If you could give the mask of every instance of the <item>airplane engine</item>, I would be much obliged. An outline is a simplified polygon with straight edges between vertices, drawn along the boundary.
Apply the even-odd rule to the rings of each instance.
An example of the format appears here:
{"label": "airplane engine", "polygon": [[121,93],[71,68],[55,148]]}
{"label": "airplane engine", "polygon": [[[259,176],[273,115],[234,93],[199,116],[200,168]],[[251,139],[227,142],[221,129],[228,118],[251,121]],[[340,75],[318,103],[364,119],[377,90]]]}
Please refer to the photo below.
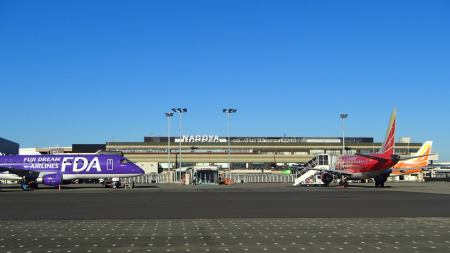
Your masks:
{"label": "airplane engine", "polygon": [[59,185],[63,183],[62,174],[58,173],[54,173],[56,174],[48,174],[43,176],[43,183],[46,185],[54,186],[55,185]]}
{"label": "airplane engine", "polygon": [[322,182],[326,184],[330,184],[333,180],[333,176],[329,173],[323,173],[321,176],[321,178]]}

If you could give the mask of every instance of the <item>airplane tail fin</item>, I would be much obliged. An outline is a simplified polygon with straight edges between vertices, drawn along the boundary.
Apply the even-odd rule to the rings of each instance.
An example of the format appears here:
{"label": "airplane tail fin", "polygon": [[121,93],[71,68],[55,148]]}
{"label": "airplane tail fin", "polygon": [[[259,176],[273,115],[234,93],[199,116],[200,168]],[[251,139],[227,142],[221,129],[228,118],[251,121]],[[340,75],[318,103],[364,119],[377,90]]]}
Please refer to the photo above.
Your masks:
{"label": "airplane tail fin", "polygon": [[378,153],[393,155],[394,151],[395,141],[396,118],[397,114],[397,110],[395,107],[392,112],[389,123],[387,131],[384,142],[382,147],[379,151]]}
{"label": "airplane tail fin", "polygon": [[429,156],[425,156],[430,154],[432,145],[432,141],[426,141],[422,146],[419,151],[414,155],[417,156],[421,156],[423,157],[419,157],[413,158],[403,161],[403,164],[414,165],[414,167],[420,167],[427,166],[428,164]]}

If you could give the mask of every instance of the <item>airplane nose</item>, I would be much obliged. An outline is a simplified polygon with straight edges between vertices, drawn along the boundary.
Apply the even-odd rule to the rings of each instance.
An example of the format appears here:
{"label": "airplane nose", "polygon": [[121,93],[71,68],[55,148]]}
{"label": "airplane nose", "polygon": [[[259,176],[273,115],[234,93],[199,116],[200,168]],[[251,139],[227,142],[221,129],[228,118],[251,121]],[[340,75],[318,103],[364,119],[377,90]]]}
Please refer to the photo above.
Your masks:
{"label": "airplane nose", "polygon": [[139,166],[135,165],[136,168],[135,169],[136,172],[140,174],[145,174],[145,171],[141,168]]}

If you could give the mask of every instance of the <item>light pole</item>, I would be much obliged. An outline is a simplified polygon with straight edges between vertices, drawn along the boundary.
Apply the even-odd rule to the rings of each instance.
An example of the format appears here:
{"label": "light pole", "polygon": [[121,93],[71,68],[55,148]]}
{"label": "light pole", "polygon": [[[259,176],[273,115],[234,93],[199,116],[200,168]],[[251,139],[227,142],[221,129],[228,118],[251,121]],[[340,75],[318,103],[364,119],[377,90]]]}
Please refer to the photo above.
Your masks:
{"label": "light pole", "polygon": [[223,113],[227,113],[228,115],[228,166],[229,174],[228,176],[231,181],[231,170],[230,153],[230,114],[232,113],[236,113],[237,110],[235,109],[223,109]]}
{"label": "light pole", "polygon": [[343,150],[342,155],[344,155],[345,151],[345,130],[344,119],[349,115],[347,114],[340,114],[340,118],[342,118],[343,124],[343,140],[342,138],[343,146]]}
{"label": "light pole", "polygon": [[179,108],[177,109],[173,108],[172,111],[174,112],[178,112],[180,116],[180,131],[179,148],[179,174],[180,184],[182,183],[181,176],[181,136],[181,114],[187,112],[187,109],[185,108],[183,109]]}
{"label": "light pole", "polygon": [[165,113],[165,116],[168,117],[168,166],[169,182],[171,177],[170,173],[170,169],[171,165],[170,160],[171,153],[170,144],[171,141],[170,136],[170,119],[173,115],[173,113]]}

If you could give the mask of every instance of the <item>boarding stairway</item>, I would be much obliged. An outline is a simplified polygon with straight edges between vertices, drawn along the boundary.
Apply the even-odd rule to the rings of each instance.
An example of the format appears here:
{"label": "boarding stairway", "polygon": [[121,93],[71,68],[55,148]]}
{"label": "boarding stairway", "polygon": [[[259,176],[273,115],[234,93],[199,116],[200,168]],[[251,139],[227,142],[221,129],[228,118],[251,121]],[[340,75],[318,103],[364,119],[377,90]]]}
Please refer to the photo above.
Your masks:
{"label": "boarding stairway", "polygon": [[302,165],[300,170],[297,170],[297,174],[300,175],[300,176],[296,178],[294,184],[292,185],[297,186],[302,185],[304,182],[314,176],[318,171],[316,170],[308,170],[308,168],[313,168],[317,166],[317,156],[315,157],[306,163]]}
{"label": "boarding stairway", "polygon": [[293,185],[296,186],[298,186],[302,184],[307,180],[312,177],[317,173],[319,172],[316,170],[308,170],[308,171],[299,177],[297,178],[296,179]]}
{"label": "boarding stairway", "polygon": [[[336,168],[337,156],[329,154],[318,154],[312,159],[306,163],[302,165],[297,167],[296,171],[298,176],[295,181],[293,185],[297,186],[305,184],[319,184],[321,180],[313,177],[321,171],[316,169],[332,170]],[[315,168],[315,170],[311,170],[310,168]]]}

